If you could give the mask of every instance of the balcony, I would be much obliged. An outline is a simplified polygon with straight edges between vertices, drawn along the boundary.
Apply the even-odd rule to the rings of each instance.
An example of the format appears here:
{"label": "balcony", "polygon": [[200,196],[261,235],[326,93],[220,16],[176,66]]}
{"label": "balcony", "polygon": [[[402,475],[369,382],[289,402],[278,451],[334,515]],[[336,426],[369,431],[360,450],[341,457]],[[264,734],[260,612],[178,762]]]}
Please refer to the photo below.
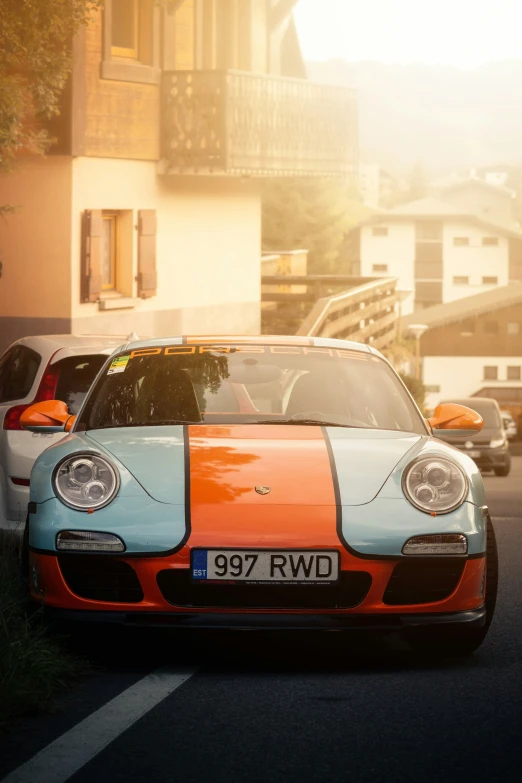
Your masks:
{"label": "balcony", "polygon": [[345,88],[319,85],[303,80],[232,71],[169,71],[163,75],[163,122],[161,171],[171,174],[193,174],[267,177],[339,175],[353,170],[357,157],[357,106],[355,92]]}

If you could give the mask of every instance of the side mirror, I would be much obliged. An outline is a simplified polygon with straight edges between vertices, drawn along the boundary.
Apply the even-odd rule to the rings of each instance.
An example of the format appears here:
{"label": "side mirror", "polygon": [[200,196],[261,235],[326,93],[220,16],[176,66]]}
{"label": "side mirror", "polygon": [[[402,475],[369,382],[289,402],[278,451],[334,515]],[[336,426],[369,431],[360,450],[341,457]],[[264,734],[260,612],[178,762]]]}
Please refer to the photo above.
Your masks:
{"label": "side mirror", "polygon": [[475,411],[468,407],[453,403],[444,403],[436,407],[433,415],[428,421],[434,431],[438,430],[442,431],[446,434],[451,434],[455,436],[469,437],[482,429],[484,423],[482,417]]}
{"label": "side mirror", "polygon": [[51,400],[34,404],[25,410],[20,417],[20,423],[23,428],[36,433],[52,433],[69,431],[68,425],[70,420],[75,418],[69,414],[67,406],[63,401],[55,400]]}

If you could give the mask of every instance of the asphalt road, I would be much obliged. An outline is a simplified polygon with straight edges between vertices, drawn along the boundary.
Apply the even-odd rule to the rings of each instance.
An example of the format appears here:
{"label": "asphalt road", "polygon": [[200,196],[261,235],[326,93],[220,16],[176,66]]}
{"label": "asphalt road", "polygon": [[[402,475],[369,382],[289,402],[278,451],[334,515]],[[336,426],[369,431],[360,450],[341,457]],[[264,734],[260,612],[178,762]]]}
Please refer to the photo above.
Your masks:
{"label": "asphalt road", "polygon": [[[107,634],[91,635],[72,643],[91,661],[92,671],[78,687],[61,698],[52,714],[23,719],[0,740],[0,775],[13,770],[99,709],[79,741],[88,747],[94,726],[99,736],[118,721],[116,706],[108,716],[108,702],[115,697],[123,717],[132,711],[125,700],[132,689],[149,690],[149,681],[142,678],[164,667],[152,680],[193,667],[200,667],[190,679],[157,704],[122,733],[69,778],[75,783],[137,782],[202,783],[337,781],[510,781],[520,779],[522,705],[522,457],[516,457],[509,478],[486,477],[488,500],[494,519],[500,551],[501,575],[497,613],[486,641],[475,655],[463,660],[428,661],[417,658],[393,637],[373,640],[347,639],[337,635],[292,636],[246,633],[179,635],[143,633],[114,638]],[[23,767],[22,776],[11,780],[42,782],[63,780],[64,759],[75,737],[67,734],[58,757],[52,745],[37,774]]]}

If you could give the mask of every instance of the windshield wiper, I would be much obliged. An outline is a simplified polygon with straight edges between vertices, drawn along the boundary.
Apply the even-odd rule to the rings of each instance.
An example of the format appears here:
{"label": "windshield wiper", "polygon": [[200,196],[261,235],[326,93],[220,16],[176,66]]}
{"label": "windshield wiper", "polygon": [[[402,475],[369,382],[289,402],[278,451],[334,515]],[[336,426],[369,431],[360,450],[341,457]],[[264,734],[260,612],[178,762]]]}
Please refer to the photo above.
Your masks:
{"label": "windshield wiper", "polygon": [[313,419],[296,419],[286,420],[277,419],[273,420],[264,420],[250,423],[259,424],[268,424],[289,425],[320,426],[342,427],[347,428],[356,428],[355,425],[344,424],[340,423]]}
{"label": "windshield wiper", "polygon": [[102,427],[98,426],[90,429],[99,429],[122,428],[138,427],[186,425],[200,424],[204,423],[203,420],[196,421],[172,419],[173,420],[147,421],[143,421],[114,424],[109,424]]}

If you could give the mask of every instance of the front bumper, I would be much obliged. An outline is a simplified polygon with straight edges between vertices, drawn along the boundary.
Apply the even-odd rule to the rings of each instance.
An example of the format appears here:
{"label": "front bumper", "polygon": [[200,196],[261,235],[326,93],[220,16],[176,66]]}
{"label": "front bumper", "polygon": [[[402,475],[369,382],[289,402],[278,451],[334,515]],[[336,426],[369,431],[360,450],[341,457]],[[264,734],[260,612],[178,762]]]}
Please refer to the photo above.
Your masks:
{"label": "front bumper", "polygon": [[65,610],[46,607],[45,616],[50,620],[70,622],[82,622],[118,625],[133,628],[210,629],[219,630],[285,630],[308,631],[315,630],[335,632],[348,631],[392,633],[415,627],[436,627],[441,630],[446,627],[465,626],[469,628],[483,628],[486,622],[486,607],[482,606],[474,610],[447,613],[399,614],[374,614],[366,615],[358,613],[348,615],[277,613],[242,613],[230,614],[203,612],[199,613],[177,612],[155,613],[108,611]]}
{"label": "front bumper", "polygon": [[[316,588],[322,592],[319,603],[315,592],[309,593],[311,600],[302,601],[303,591],[294,585],[291,601],[251,604],[252,588],[248,591],[240,586],[230,588],[223,602],[223,593],[211,585],[201,601],[201,589],[192,590],[189,583],[190,549],[185,547],[179,552],[167,557],[136,558],[121,556],[101,556],[102,564],[111,579],[122,575],[120,587],[114,593],[112,581],[103,601],[96,592],[89,592],[91,575],[87,573],[87,589],[74,581],[80,562],[76,555],[69,556],[67,565],[56,555],[30,551],[30,580],[32,597],[50,610],[71,613],[77,619],[106,618],[114,622],[137,625],[176,625],[182,627],[255,627],[269,627],[283,627],[352,628],[364,627],[397,629],[406,624],[420,624],[415,618],[428,616],[430,623],[440,622],[437,617],[449,618],[443,622],[465,621],[451,618],[464,618],[480,610],[484,602],[485,556],[444,559],[449,567],[444,574],[442,558],[418,558],[361,559],[341,549],[341,568],[340,593],[332,592],[324,602],[325,586]],[[162,574],[174,577],[170,590],[180,586],[184,589],[175,595],[162,588]],[[413,570],[412,574],[404,573],[404,565]],[[299,603],[293,603],[297,588]],[[128,578],[132,571],[135,587]],[[226,603],[232,594],[234,603]],[[442,573],[443,585],[437,584]]]}

